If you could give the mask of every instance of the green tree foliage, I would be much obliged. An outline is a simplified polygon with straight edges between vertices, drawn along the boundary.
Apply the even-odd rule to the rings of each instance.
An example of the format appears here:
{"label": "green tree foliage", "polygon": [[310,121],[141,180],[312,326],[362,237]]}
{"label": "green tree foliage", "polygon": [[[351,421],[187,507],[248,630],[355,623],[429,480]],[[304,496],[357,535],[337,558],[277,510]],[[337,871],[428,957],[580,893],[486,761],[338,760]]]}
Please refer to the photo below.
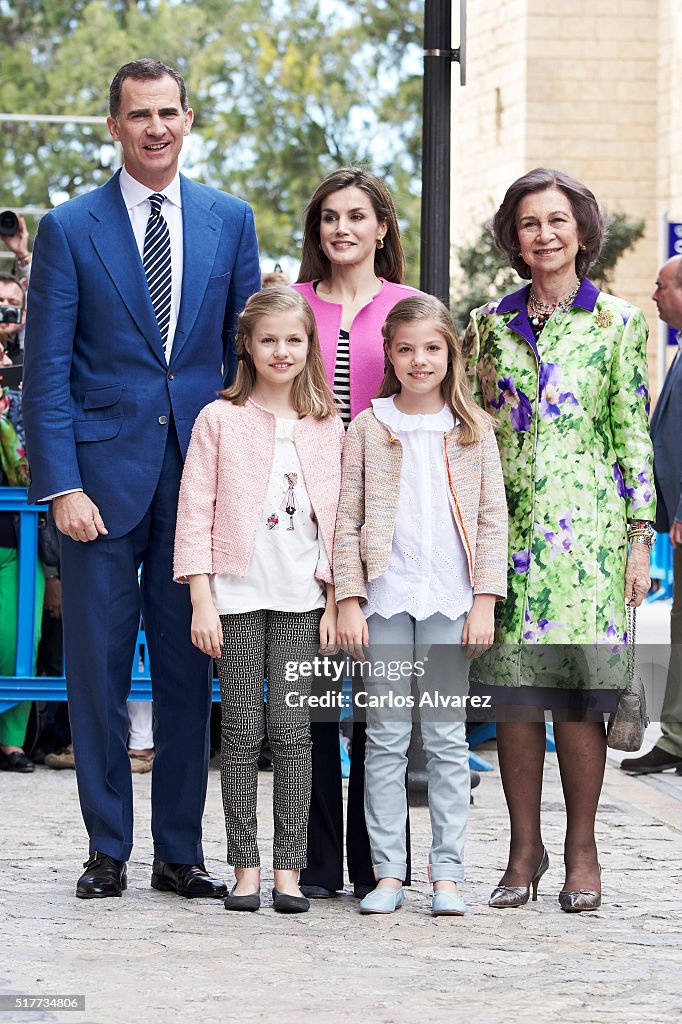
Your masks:
{"label": "green tree foliage", "polygon": [[[484,223],[476,240],[470,245],[456,248],[456,256],[459,266],[451,307],[457,324],[462,330],[466,327],[471,310],[520,287],[525,284],[510,267],[503,256],[495,247],[488,224]],[[626,213],[619,212],[609,216],[609,230],[599,261],[589,275],[601,288],[607,290],[612,280],[615,267],[623,253],[634,246],[644,233],[644,220],[630,218]]]}
{"label": "green tree foliage", "polygon": [[[191,157],[193,174],[201,180],[244,196],[254,205],[263,251],[273,257],[298,254],[302,211],[314,187],[327,172],[343,164],[362,163],[386,178],[394,189],[414,281],[418,278],[421,67],[418,57],[423,6],[420,0],[273,0],[193,0],[192,4],[169,0],[0,0],[0,108],[11,113],[106,115],[108,86],[114,70],[127,61],[150,54],[176,67],[185,76],[196,117]],[[51,205],[56,197],[71,197],[107,180],[114,158],[105,127],[3,124],[0,152],[0,206]]]}

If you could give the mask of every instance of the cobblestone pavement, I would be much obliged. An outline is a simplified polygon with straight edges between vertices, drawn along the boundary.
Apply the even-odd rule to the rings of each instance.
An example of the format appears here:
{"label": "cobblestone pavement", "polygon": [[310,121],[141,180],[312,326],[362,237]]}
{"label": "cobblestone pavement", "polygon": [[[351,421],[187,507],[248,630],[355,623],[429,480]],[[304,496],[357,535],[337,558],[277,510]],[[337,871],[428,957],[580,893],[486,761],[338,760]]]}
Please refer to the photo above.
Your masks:
{"label": "cobblestone pavement", "polygon": [[[470,818],[464,894],[471,910],[464,918],[431,919],[425,860],[428,843],[428,813],[417,807],[412,814],[415,881],[403,909],[390,917],[360,917],[352,895],[314,904],[307,916],[277,916],[269,906],[270,862],[265,859],[264,906],[258,914],[227,914],[219,901],[187,901],[149,888],[151,849],[149,818],[150,776],[134,776],[138,837],[129,869],[129,888],[121,900],[78,901],[73,887],[86,851],[73,773],[37,769],[33,776],[0,774],[4,827],[0,888],[5,944],[0,994],[86,994],[85,1012],[0,1012],[0,1021],[67,1021],[71,1024],[261,1021],[282,1023],[359,1024],[453,1022],[632,1022],[658,1024],[680,1020],[682,1012],[682,860],[682,778],[671,776],[656,784],[623,775],[613,764],[607,770],[598,829],[605,905],[595,914],[562,914],[556,898],[562,883],[562,804],[555,755],[546,756],[544,821],[551,866],[541,883],[539,901],[517,910],[493,911],[485,904],[506,857],[507,819],[497,770],[484,775]],[[207,867],[226,876],[219,773],[211,770],[205,824]],[[271,776],[261,774],[262,849],[265,853],[271,837]],[[482,753],[494,763],[493,749]]]}

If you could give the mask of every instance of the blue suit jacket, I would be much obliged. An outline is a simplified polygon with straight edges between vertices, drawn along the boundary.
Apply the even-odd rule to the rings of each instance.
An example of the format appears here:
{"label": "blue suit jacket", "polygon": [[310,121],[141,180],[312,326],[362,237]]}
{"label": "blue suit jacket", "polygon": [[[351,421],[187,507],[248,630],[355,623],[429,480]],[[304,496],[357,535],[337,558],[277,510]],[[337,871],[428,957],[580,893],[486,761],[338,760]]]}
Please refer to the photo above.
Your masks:
{"label": "blue suit jacket", "polygon": [[651,420],[651,435],[654,447],[654,471],[657,496],[657,510],[656,529],[660,532],[669,532],[674,519],[682,521],[682,355],[678,355],[668,373]]}
{"label": "blue suit jacket", "polygon": [[150,504],[160,474],[172,410],[183,455],[197,414],[233,374],[236,318],[249,295],[260,287],[258,250],[251,208],[243,201],[181,176],[184,260],[182,295],[170,364],[165,359],[142,264],[116,174],[102,187],[68,202],[45,215],[35,240],[26,329],[23,409],[31,474],[30,499],[36,502],[52,494],[81,487],[98,506],[111,537],[122,536],[138,524]]}

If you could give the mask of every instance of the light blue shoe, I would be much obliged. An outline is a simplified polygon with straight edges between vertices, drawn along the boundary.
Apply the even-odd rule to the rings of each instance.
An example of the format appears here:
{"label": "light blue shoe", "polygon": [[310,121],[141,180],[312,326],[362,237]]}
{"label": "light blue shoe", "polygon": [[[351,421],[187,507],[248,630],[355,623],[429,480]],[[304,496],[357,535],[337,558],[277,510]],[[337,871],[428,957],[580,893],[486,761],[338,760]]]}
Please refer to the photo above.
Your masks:
{"label": "light blue shoe", "polygon": [[404,901],[404,892],[403,888],[396,889],[389,887],[383,887],[381,888],[376,888],[363,898],[359,905],[359,912],[365,914],[389,914],[401,907]]}
{"label": "light blue shoe", "polygon": [[459,894],[438,890],[433,893],[431,910],[432,916],[463,916],[468,908]]}

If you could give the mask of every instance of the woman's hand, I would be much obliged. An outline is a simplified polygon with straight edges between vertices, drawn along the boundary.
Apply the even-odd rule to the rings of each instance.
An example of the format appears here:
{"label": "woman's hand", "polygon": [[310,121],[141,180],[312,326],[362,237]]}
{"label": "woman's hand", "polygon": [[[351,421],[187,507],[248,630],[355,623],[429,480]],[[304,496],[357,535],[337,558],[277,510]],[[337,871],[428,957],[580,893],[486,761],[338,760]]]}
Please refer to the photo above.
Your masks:
{"label": "woman's hand", "polygon": [[464,648],[464,657],[468,660],[473,660],[479,657],[492,646],[494,639],[494,611],[496,599],[495,595],[479,594],[474,599],[474,603],[467,617],[462,634],[461,643]]}
{"label": "woman's hand", "polygon": [[202,574],[189,577],[190,593],[193,611],[191,623],[191,642],[204,653],[214,658],[220,657],[223,637],[220,617],[215,607],[210,589],[210,583],[208,574]]}
{"label": "woman's hand", "polygon": [[651,588],[650,569],[650,553],[648,545],[636,542],[631,544],[630,551],[627,561],[625,580],[625,604],[635,607],[639,607]]}
{"label": "woman's hand", "polygon": [[354,597],[342,600],[338,603],[337,642],[348,654],[356,660],[361,662],[365,660],[363,647],[368,645],[369,641],[367,623],[365,617],[361,611],[358,598]]}
{"label": "woman's hand", "polygon": [[319,626],[320,638],[320,644],[319,653],[323,655],[334,655],[338,653],[339,648],[337,642],[337,619],[338,613],[335,598],[335,591],[332,585],[326,584],[327,597],[325,610],[321,618]]}

